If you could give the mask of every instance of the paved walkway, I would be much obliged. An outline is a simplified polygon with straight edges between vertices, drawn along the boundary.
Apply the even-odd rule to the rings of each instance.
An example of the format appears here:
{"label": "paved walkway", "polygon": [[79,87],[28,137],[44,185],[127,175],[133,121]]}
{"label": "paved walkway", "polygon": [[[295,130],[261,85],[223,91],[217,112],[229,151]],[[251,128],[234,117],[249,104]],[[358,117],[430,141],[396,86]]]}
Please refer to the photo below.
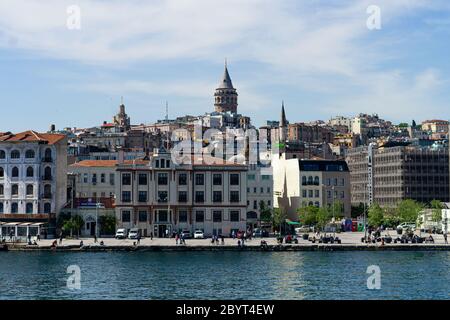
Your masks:
{"label": "paved walkway", "polygon": [[[100,241],[103,241],[105,246],[118,246],[131,247],[136,240],[125,239],[121,240],[110,238],[99,238],[96,244],[93,238],[81,238],[79,239],[63,239],[62,244],[59,244],[59,239],[57,239],[58,243],[58,247],[65,246],[79,246],[81,239],[85,246],[100,246]],[[364,237],[364,232],[349,232],[345,233],[335,233],[341,239],[342,245],[361,245],[361,238]],[[139,245],[142,246],[176,246],[175,238],[142,238]],[[222,246],[219,239],[219,245],[213,244],[211,243],[211,239],[186,239],[186,246]],[[252,238],[254,239],[245,241],[245,246],[260,246],[261,238]],[[225,246],[237,246],[238,239],[225,238]],[[432,234],[436,244],[445,244],[443,236],[444,235]],[[38,242],[38,247],[49,247],[55,239],[50,240],[42,240]],[[267,243],[269,245],[277,245],[277,240],[273,237],[268,238],[263,238]],[[397,236],[395,231],[382,232],[384,233],[381,235],[390,235],[394,240]],[[309,240],[304,240],[299,237],[299,245],[310,245],[312,244]],[[428,236],[430,234],[422,233],[422,237]],[[375,244],[368,244],[371,245],[380,245],[380,243]],[[310,233],[310,237],[314,234]],[[386,244],[384,245],[388,246],[391,244]]]}

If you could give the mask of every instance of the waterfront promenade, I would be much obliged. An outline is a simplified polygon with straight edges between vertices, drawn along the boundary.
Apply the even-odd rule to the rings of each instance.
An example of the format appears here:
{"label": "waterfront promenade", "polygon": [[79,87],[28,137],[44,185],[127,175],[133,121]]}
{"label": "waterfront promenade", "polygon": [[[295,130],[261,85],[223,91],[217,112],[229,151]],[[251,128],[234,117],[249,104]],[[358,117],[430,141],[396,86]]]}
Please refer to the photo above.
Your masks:
{"label": "waterfront promenade", "polygon": [[[249,251],[261,250],[261,238],[256,238],[245,241],[245,248],[239,248],[237,239],[225,238],[225,243],[212,244],[210,239],[186,239],[186,244],[176,244],[175,238],[142,238],[138,245],[137,240],[106,238],[99,238],[95,243],[93,238],[81,238],[79,239],[63,239],[62,244],[56,239],[58,244],[56,250],[74,250],[99,251],[110,250],[114,251],[131,250],[151,250],[158,251],[163,250],[172,251],[181,251],[236,250],[251,250]],[[361,238],[365,236],[363,232],[350,232],[346,233],[336,233],[342,244],[325,244],[304,240],[299,237],[298,244],[292,243],[279,245],[275,237],[263,238],[267,243],[266,250],[312,251],[317,250],[384,250],[450,250],[450,245],[446,245],[444,240],[443,235],[433,234],[434,243],[409,244],[393,243],[382,245],[380,242],[367,244],[361,242]],[[54,250],[56,249],[51,247],[55,239],[39,240],[37,245],[27,245],[24,243],[8,244],[9,250]],[[389,232],[383,232],[383,235],[390,235],[394,240],[398,236],[394,230]],[[422,232],[422,237],[427,237],[430,235]],[[83,247],[80,249],[80,241],[83,241]],[[99,243],[103,241],[103,246]]]}

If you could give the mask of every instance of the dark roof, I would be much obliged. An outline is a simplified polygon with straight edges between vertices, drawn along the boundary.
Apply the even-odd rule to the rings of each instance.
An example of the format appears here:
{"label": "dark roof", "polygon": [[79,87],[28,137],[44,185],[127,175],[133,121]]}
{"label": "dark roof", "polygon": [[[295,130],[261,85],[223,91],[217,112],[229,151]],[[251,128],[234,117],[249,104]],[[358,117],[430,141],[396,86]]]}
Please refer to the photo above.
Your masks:
{"label": "dark roof", "polygon": [[348,166],[346,162],[342,160],[299,160],[300,171],[316,171],[339,172],[344,172],[349,171]]}

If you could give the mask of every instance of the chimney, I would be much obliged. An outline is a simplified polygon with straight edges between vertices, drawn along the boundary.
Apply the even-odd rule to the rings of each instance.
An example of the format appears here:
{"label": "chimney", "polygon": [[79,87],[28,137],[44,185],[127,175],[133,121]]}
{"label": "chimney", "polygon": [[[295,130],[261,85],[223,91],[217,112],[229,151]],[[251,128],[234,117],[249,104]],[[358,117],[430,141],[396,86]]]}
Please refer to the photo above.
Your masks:
{"label": "chimney", "polygon": [[50,132],[55,132],[56,128],[55,124],[51,124],[50,127]]}

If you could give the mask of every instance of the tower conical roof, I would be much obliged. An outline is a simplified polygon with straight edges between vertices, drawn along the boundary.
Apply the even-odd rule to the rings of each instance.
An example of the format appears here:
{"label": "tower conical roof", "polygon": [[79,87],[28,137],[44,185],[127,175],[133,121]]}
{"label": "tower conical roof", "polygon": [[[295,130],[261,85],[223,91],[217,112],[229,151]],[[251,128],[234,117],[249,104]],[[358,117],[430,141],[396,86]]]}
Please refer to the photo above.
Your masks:
{"label": "tower conical roof", "polygon": [[281,120],[280,125],[281,127],[285,127],[287,126],[287,122],[285,113],[284,104],[284,100],[282,103],[281,116]]}
{"label": "tower conical roof", "polygon": [[233,86],[232,81],[227,68],[227,64],[225,64],[225,68],[223,76],[218,88],[221,89],[233,89]]}

